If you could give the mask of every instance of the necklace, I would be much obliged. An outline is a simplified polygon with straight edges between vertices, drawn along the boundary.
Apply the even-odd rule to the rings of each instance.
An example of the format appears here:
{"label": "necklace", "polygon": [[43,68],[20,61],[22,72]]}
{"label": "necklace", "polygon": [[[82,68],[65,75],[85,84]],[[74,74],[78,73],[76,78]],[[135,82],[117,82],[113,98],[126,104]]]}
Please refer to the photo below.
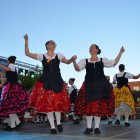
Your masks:
{"label": "necklace", "polygon": [[90,61],[93,62],[98,61],[98,57],[94,58],[90,58]]}
{"label": "necklace", "polygon": [[48,56],[47,63],[50,63],[54,55],[54,53],[51,55],[47,54]]}

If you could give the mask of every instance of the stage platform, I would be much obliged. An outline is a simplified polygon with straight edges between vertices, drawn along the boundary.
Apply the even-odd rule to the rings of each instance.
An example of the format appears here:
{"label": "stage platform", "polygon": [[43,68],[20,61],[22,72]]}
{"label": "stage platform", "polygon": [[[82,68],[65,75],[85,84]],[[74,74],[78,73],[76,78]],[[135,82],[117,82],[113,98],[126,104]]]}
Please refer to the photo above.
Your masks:
{"label": "stage platform", "polygon": [[119,126],[115,126],[114,124],[110,125],[107,124],[107,121],[103,120],[101,123],[100,127],[101,133],[100,135],[95,135],[94,133],[89,135],[85,135],[83,134],[86,126],[86,124],[84,120],[83,119],[79,125],[73,125],[71,121],[65,122],[62,123],[64,128],[64,132],[63,133],[59,133],[56,135],[52,135],[48,133],[50,133],[50,129],[49,124],[45,123],[37,124],[29,123],[29,122],[24,124],[22,127],[15,131],[9,132],[3,131],[4,126],[0,125],[0,140],[140,140],[140,120],[131,120],[131,126],[129,127],[125,127],[124,124],[124,120],[121,121],[121,125]]}

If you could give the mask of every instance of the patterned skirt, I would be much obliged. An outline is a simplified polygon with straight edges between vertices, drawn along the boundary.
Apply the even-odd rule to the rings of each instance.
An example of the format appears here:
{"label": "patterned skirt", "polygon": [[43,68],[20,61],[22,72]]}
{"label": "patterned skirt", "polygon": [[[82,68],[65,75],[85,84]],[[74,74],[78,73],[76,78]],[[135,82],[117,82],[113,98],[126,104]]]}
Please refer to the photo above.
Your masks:
{"label": "patterned skirt", "polygon": [[85,86],[84,82],[80,90],[79,91],[76,101],[75,106],[75,114],[79,115],[88,116],[100,116],[98,117],[107,116],[112,116],[113,113],[115,109],[114,106],[114,96],[113,91],[110,91],[110,99],[108,100],[98,100],[90,101],[86,100],[85,96],[86,96]]}
{"label": "patterned skirt", "polygon": [[7,83],[7,84],[3,86],[1,94],[0,103],[0,116],[8,116],[10,114],[16,114],[20,115],[24,113],[25,110],[29,108],[29,93],[28,93],[24,90],[23,90],[22,86],[18,83],[11,85],[9,84],[11,83]]}
{"label": "patterned skirt", "polygon": [[70,101],[69,96],[66,89],[65,85],[64,83],[63,90],[62,89],[61,93],[56,93],[52,90],[45,90],[43,85],[44,84],[38,81],[35,85],[31,93],[29,100],[29,105],[33,108],[38,112],[42,113],[53,112],[69,112],[70,110]]}
{"label": "patterned skirt", "polygon": [[135,105],[133,96],[129,88],[125,86],[121,87],[123,88],[114,88],[115,103],[115,107],[116,109],[120,107],[121,102],[122,102],[129,106],[131,109],[134,115],[135,109]]}

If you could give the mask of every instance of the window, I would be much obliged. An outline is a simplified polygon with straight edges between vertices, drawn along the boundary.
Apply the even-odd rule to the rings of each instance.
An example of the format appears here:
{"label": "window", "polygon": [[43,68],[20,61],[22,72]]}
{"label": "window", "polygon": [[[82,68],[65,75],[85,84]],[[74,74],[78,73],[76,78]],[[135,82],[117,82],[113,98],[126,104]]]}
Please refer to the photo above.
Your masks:
{"label": "window", "polygon": [[140,91],[140,87],[138,86],[134,86],[133,89],[135,91]]}

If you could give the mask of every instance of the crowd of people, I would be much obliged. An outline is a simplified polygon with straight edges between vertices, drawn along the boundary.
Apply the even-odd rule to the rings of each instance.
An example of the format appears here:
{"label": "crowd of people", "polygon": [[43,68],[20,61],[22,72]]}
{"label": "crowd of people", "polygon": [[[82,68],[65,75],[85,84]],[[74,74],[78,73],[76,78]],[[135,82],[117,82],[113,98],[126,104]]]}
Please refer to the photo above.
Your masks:
{"label": "crowd of people", "polygon": [[[63,132],[62,118],[62,114],[67,114],[74,124],[79,124],[82,116],[84,116],[86,121],[86,127],[84,133],[86,136],[94,131],[95,134],[101,134],[100,127],[100,123],[101,117],[107,116],[109,119],[108,125],[112,123],[112,116],[116,115],[115,125],[120,125],[120,119],[121,115],[125,115],[125,126],[130,126],[129,120],[129,116],[135,109],[134,99],[128,84],[128,79],[138,79],[140,76],[140,74],[136,75],[126,72],[124,72],[125,68],[124,64],[119,64],[119,73],[115,74],[113,79],[113,83],[110,82],[110,77],[105,75],[104,71],[104,67],[113,67],[118,64],[121,57],[125,50],[122,46],[117,56],[112,60],[105,58],[100,58],[99,55],[102,52],[98,45],[92,44],[89,48],[90,57],[88,58],[82,59],[78,62],[76,62],[77,56],[73,55],[69,60],[61,53],[55,53],[56,43],[52,40],[47,41],[45,45],[46,49],[46,52],[42,54],[35,53],[31,53],[29,49],[28,42],[28,35],[26,34],[24,35],[25,45],[25,55],[33,59],[39,60],[42,63],[43,71],[39,79],[35,84],[31,92],[31,93],[26,92],[18,81],[18,76],[17,71],[15,65],[16,57],[11,55],[8,59],[8,66],[0,64],[0,68],[4,69],[6,77],[0,85],[1,90],[0,105],[0,117],[6,118],[7,126],[3,129],[6,131],[12,131],[17,129],[22,126],[19,116],[24,115],[27,110],[32,110],[32,114],[35,122],[39,122],[40,118],[44,119],[49,122],[50,126],[50,134],[55,134]],[[71,64],[72,62],[76,71],[86,70],[85,79],[84,79],[80,89],[78,91],[75,83],[74,85],[75,78],[70,78],[68,82],[70,86],[67,88],[65,83],[61,75],[60,68],[60,63]],[[94,119],[94,130],[92,125]],[[112,85],[116,85],[115,87]]]}

